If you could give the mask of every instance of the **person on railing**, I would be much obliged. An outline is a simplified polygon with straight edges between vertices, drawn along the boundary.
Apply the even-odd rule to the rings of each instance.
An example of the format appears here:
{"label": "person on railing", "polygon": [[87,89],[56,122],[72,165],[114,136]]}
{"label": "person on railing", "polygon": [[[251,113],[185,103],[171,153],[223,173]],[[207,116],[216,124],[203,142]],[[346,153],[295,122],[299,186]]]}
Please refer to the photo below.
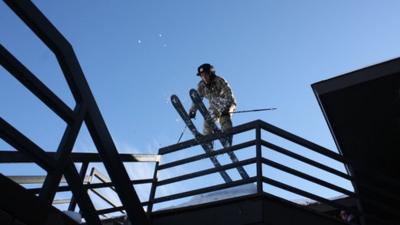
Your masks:
{"label": "person on railing", "polygon": [[[199,66],[197,70],[197,76],[201,76],[201,81],[198,83],[197,90],[202,98],[206,98],[209,102],[209,110],[215,122],[219,122],[221,126],[221,130],[224,131],[232,127],[232,122],[231,117],[236,108],[236,101],[232,91],[229,85],[226,80],[219,76],[217,76],[214,67],[210,64],[206,63]],[[206,121],[204,121],[203,135],[207,135],[213,133],[213,131]],[[189,111],[189,115],[191,118],[195,118],[197,109],[197,107],[193,104]],[[228,142],[229,146],[233,145],[232,144],[232,137],[229,137]],[[211,148],[213,145],[211,142]]]}

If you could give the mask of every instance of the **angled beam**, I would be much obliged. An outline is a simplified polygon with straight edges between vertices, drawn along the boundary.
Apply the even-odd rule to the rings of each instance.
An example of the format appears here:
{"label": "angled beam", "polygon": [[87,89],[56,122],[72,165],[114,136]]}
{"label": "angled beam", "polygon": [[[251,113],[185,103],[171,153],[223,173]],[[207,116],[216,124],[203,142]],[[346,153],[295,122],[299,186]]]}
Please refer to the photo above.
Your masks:
{"label": "angled beam", "polygon": [[12,75],[22,84],[29,90],[45,104],[54,112],[66,122],[68,123],[73,121],[73,113],[71,109],[59,98],[29,70],[5,48],[0,44],[0,64]]}
{"label": "angled beam", "polygon": [[249,122],[231,128],[227,130],[222,133],[216,134],[212,134],[205,136],[200,140],[192,139],[172,145],[164,147],[159,149],[159,154],[162,155],[171,153],[187,148],[204,143],[205,143],[221,138],[225,138],[231,135],[232,135],[245,132],[256,128],[256,126],[261,123],[260,122],[259,120]]}
{"label": "angled beam", "polygon": [[56,167],[54,160],[47,155],[42,149],[29,139],[8,123],[0,117],[0,138],[1,138],[16,149],[26,154],[30,157],[42,168],[47,171],[53,171]]}
{"label": "angled beam", "polygon": [[95,208],[86,190],[85,190],[80,177],[73,163],[70,159],[66,159],[65,173],[65,177],[77,202],[81,211],[82,211],[83,216],[87,222],[87,224],[94,225],[101,225],[101,222],[98,216]]}
{"label": "angled beam", "polygon": [[[25,24],[36,34],[38,38],[42,40],[44,44],[48,46],[50,50],[54,53],[66,78],[68,84],[77,103],[81,101],[82,94],[72,80],[71,76],[81,76],[83,73],[75,56],[71,45],[64,37],[51,23],[31,1],[25,0],[19,1],[3,0]],[[78,72],[78,74],[74,73]]]}
{"label": "angled beam", "polygon": [[[92,192],[104,201],[110,205],[115,208],[115,207],[119,207],[117,203],[118,202],[116,202],[110,197],[106,195],[95,189],[91,189]],[[122,210],[121,211],[122,213]]]}
{"label": "angled beam", "polygon": [[[82,183],[86,183],[85,180],[86,174],[88,167],[89,163],[87,162],[83,162],[85,163],[82,163],[79,174]],[[75,211],[76,204],[76,200],[74,196],[72,196],[68,209],[68,210],[73,211]],[[57,191],[58,193],[58,190]]]}
{"label": "angled beam", "polygon": [[31,1],[25,0],[16,1],[10,0],[4,0],[13,10],[31,29],[55,54],[75,99],[78,105],[82,102],[88,106],[88,114],[85,120],[87,126],[106,168],[109,175],[114,184],[121,201],[127,212],[130,222],[135,225],[138,224],[148,225],[149,221],[142,207],[139,199],[134,189],[130,184],[129,177],[120,159],[116,148],[110,135],[93,96],[71,45]]}
{"label": "angled beam", "polygon": [[144,211],[139,198],[136,193],[133,186],[130,183],[130,179],[120,159],[116,148],[110,135],[103,119],[93,99],[93,107],[89,107],[89,115],[85,120],[87,127],[103,161],[106,169],[112,181],[114,182],[116,191],[120,198],[122,204],[123,204],[132,224],[149,224],[148,218]]}
{"label": "angled beam", "polygon": [[64,170],[64,166],[67,158],[72,151],[75,142],[82,124],[86,111],[86,107],[83,105],[77,105],[74,111],[76,115],[74,119],[73,123],[69,123],[64,133],[55,156],[55,158],[57,165],[57,170],[48,173],[40,193],[39,196],[42,200],[49,203],[53,202],[56,192],[56,190],[59,184]]}

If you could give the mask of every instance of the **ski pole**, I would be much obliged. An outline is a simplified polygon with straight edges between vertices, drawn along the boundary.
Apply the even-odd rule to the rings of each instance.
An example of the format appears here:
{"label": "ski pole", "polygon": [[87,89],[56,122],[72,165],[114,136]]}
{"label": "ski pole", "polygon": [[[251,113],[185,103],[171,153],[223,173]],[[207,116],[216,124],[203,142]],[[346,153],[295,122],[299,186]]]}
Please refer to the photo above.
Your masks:
{"label": "ski pole", "polygon": [[244,113],[251,112],[264,111],[271,110],[275,110],[278,108],[262,108],[264,109],[259,109],[247,110],[235,111],[231,113]]}
{"label": "ski pole", "polygon": [[178,140],[177,145],[179,143],[187,127],[187,126],[186,124]]}

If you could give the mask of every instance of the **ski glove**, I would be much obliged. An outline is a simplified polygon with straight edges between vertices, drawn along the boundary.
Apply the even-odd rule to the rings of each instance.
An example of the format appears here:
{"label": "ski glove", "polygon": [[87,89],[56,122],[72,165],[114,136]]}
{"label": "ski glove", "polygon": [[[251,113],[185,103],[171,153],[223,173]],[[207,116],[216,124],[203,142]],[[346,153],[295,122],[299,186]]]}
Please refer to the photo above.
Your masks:
{"label": "ski glove", "polygon": [[189,112],[189,116],[191,119],[195,118],[196,114],[196,110],[190,110]]}
{"label": "ski glove", "polygon": [[222,108],[221,111],[221,115],[229,115],[229,112],[230,106],[226,106]]}
{"label": "ski glove", "polygon": [[229,115],[230,111],[230,109],[233,103],[229,99],[223,98],[216,98],[212,100],[212,103],[215,113],[213,114],[217,116],[218,119],[221,116],[225,115]]}
{"label": "ski glove", "polygon": [[221,113],[216,109],[210,109],[209,112],[210,110],[211,117],[215,120],[216,120],[221,117]]}

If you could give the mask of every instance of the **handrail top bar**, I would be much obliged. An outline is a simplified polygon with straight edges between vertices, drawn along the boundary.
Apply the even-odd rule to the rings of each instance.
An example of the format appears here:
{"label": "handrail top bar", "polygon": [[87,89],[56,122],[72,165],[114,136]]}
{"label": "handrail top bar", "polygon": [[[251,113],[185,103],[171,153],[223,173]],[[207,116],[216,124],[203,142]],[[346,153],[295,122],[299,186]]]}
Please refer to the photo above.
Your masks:
{"label": "handrail top bar", "polygon": [[177,151],[203,143],[226,137],[230,135],[231,135],[244,132],[257,128],[258,125],[261,120],[256,120],[247,123],[241,124],[225,131],[224,133],[214,134],[207,135],[201,138],[200,142],[199,142],[194,138],[180,143],[167,146],[159,149],[159,154],[162,155],[171,153]]}
{"label": "handrail top bar", "polygon": [[[40,184],[44,183],[46,176],[44,175],[14,175],[12,176],[6,176],[10,179],[15,182],[19,184]],[[86,183],[90,181],[90,176],[85,176],[83,183]],[[67,183],[67,182],[63,175],[60,181],[60,183]]]}
{"label": "handrail top bar", "polygon": [[[21,152],[11,151],[0,151],[0,163],[27,163],[34,162],[34,160],[25,154]],[[160,162],[161,156],[156,154],[131,154],[123,153],[119,154],[121,161],[126,162]],[[71,158],[73,162],[103,162],[98,153],[75,152],[71,154]],[[56,154],[56,152],[46,152],[47,156],[54,157]]]}
{"label": "handrail top bar", "polygon": [[[256,120],[233,127],[222,134],[212,134],[205,136],[201,138],[200,143],[211,141],[223,137],[247,131],[259,127],[264,130],[289,140],[295,143],[305,147],[308,149],[338,161],[346,163],[345,158],[341,155],[333,151],[314,143],[282,129],[277,127],[262,120]],[[194,146],[199,144],[199,142],[194,139],[190,139],[190,140],[176,144],[164,147],[159,149],[159,154],[162,155],[170,153],[184,149],[188,147]]]}

